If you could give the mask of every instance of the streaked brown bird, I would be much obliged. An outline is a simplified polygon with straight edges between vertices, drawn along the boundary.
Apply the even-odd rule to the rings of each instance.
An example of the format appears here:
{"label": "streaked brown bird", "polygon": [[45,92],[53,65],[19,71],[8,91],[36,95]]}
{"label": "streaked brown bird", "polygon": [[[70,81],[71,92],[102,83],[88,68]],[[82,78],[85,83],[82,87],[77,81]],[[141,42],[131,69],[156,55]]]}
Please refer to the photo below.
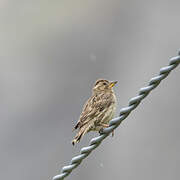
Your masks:
{"label": "streaked brown bird", "polygon": [[107,80],[102,79],[98,79],[100,80],[97,80],[92,90],[92,95],[85,104],[83,108],[83,110],[77,123],[74,129],[78,129],[78,133],[77,134],[74,138],[72,142],[73,145],[79,142],[84,135],[90,131],[97,131],[101,132],[102,128],[107,128],[110,120],[114,117],[117,101],[116,103],[116,98],[115,94],[113,90],[113,86],[117,83],[117,81],[111,82]]}

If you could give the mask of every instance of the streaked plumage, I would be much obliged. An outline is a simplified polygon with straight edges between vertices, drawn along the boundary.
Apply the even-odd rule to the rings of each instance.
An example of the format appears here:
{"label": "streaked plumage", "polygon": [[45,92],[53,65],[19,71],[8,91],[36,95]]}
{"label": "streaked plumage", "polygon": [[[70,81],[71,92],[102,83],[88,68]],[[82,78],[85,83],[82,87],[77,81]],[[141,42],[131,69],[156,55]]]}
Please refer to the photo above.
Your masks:
{"label": "streaked plumage", "polygon": [[83,110],[77,123],[74,129],[78,129],[78,132],[72,142],[73,145],[78,142],[80,141],[80,140],[87,132],[92,131],[99,131],[103,128],[108,126],[109,121],[113,118],[115,112],[116,106],[116,97],[112,88],[117,82],[110,82],[106,80],[101,79],[96,81],[95,86],[94,84],[92,95],[85,104],[83,108]]}

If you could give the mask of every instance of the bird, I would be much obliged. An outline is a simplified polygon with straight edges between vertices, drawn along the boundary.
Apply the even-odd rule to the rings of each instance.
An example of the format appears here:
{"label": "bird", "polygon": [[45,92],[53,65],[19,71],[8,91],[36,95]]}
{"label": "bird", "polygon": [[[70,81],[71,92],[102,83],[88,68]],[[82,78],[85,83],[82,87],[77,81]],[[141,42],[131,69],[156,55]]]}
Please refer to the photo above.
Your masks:
{"label": "bird", "polygon": [[[82,112],[79,118],[79,119],[73,129],[74,130],[78,130],[77,134],[76,135],[72,141],[72,145],[74,145],[79,142],[80,142],[81,138],[87,133],[91,131],[97,131],[100,133],[102,132],[103,128],[105,128],[109,127],[109,122],[114,116],[116,109],[117,103],[116,96],[114,92],[113,88],[117,82],[118,81],[110,81],[103,79],[98,79],[95,83],[93,88],[92,89],[92,94],[91,96],[84,105],[83,108]],[[112,133],[112,137],[113,135],[115,133]]]}

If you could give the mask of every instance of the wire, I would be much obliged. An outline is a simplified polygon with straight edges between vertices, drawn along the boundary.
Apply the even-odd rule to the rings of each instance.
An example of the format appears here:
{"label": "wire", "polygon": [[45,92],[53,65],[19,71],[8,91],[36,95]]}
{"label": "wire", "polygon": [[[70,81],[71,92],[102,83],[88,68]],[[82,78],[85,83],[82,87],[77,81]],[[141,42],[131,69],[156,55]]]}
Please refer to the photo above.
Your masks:
{"label": "wire", "polygon": [[72,170],[79,166],[83,159],[85,159],[92,151],[93,150],[98,147],[103,140],[104,139],[115,129],[119,126],[124,119],[129,115],[131,111],[135,109],[140,103],[152,90],[158,86],[161,81],[162,80],[167,77],[172,70],[177,67],[180,62],[180,52],[179,50],[178,56],[171,58],[168,66],[161,68],[160,71],[159,75],[150,79],[149,83],[147,86],[140,89],[138,94],[137,96],[130,99],[129,101],[129,105],[126,107],[121,109],[120,112],[119,117],[112,119],[109,123],[109,127],[104,129],[103,130],[100,135],[92,139],[91,138],[90,145],[86,147],[84,147],[82,148],[79,155],[72,158],[72,159],[69,165],[63,167],[60,174],[55,176],[54,176],[53,180],[62,180],[72,172]]}

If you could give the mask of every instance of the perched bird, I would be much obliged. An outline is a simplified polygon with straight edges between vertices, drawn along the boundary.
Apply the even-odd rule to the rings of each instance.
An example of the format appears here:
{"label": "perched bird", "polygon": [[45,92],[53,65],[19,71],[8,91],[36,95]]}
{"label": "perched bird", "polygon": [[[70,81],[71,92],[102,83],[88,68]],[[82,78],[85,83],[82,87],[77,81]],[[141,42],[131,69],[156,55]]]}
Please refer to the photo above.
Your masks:
{"label": "perched bird", "polygon": [[92,95],[85,104],[83,108],[83,110],[77,123],[74,129],[78,129],[78,133],[77,134],[74,138],[72,142],[73,145],[79,142],[80,140],[87,132],[92,131],[97,131],[101,132],[103,128],[107,128],[110,120],[112,119],[115,113],[116,107],[116,97],[114,92],[112,88],[117,82],[118,81],[111,82],[107,80],[102,79],[98,79],[100,80],[97,80],[92,90]]}

